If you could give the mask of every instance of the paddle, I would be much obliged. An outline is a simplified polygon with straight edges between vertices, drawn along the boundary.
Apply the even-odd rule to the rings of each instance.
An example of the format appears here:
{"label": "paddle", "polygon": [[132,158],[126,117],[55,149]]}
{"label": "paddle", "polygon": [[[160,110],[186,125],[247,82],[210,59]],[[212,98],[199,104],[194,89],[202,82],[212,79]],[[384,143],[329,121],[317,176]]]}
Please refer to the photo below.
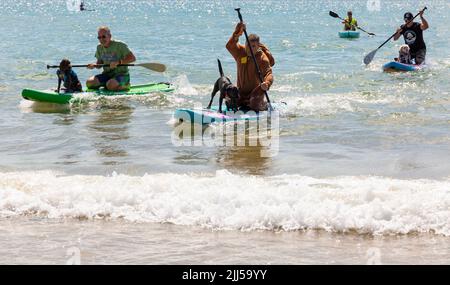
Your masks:
{"label": "paddle", "polygon": [[[249,48],[251,55],[257,71],[260,82],[262,83],[264,82],[262,76],[260,69],[257,63],[256,58],[253,52],[252,48]],[[273,109],[268,95],[267,91],[264,91],[265,96],[269,106],[269,111],[272,111]],[[236,8],[235,10],[236,10],[241,23],[243,23],[243,19],[241,14],[240,12],[240,8]],[[244,33],[245,35],[246,41],[249,47],[251,47],[246,29],[244,29]]]}
{"label": "paddle", "polygon": [[[335,18],[338,18],[344,21],[346,21],[342,18],[336,13],[332,11],[329,11],[329,15]],[[376,34],[368,32],[358,26],[356,26],[356,28],[372,36],[376,36],[374,35]]]}
{"label": "paddle", "polygon": [[[366,65],[370,64],[378,50],[382,47],[394,37],[397,33],[396,31],[391,37],[390,37],[382,44],[376,49],[371,52],[365,56],[364,61],[364,62]],[[409,21],[404,25],[406,26],[410,23],[418,16],[424,11],[428,8],[427,7],[423,7],[425,8],[421,11]]]}
{"label": "paddle", "polygon": [[[120,64],[117,66],[138,66],[142,67],[158,72],[163,72],[166,70],[166,66],[164,64],[156,63],[141,63],[139,64]],[[54,68],[59,68],[59,65],[47,65],[47,69]],[[71,67],[86,67],[89,65],[71,65]],[[99,64],[96,66],[101,67],[107,67],[110,65],[108,64]]]}

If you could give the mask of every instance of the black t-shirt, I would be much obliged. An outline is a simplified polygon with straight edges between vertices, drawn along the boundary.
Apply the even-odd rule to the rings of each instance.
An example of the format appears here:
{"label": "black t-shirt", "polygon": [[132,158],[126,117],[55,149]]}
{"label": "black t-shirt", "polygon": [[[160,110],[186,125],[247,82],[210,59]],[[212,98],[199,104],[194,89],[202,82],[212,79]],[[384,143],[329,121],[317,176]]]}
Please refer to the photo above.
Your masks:
{"label": "black t-shirt", "polygon": [[407,27],[404,25],[400,26],[403,28],[402,34],[404,37],[405,43],[410,47],[410,51],[413,53],[417,52],[417,51],[422,49],[426,49],[426,46],[423,37],[423,31],[420,26],[421,26],[421,24],[416,22],[415,21],[411,27]]}

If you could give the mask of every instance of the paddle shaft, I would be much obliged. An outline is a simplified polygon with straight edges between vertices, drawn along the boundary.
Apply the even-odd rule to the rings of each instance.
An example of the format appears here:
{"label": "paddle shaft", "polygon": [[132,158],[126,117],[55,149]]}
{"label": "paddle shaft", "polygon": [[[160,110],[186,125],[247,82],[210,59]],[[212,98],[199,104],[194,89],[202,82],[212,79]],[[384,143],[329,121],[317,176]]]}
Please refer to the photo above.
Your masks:
{"label": "paddle shaft", "polygon": [[358,26],[357,27],[358,29],[372,36],[375,36],[375,34],[370,32],[368,32]]}
{"label": "paddle shaft", "polygon": [[[257,71],[260,82],[262,83],[264,82],[263,79],[260,69],[257,63],[256,58],[251,47],[251,46],[246,29],[244,29],[244,34],[253,60]],[[264,91],[265,96],[269,106],[269,110],[271,111],[273,110],[267,91]],[[243,23],[243,19],[242,16],[240,12],[240,8],[236,8],[235,10],[236,10],[241,23]]]}
{"label": "paddle shaft", "polygon": [[[120,64],[117,66],[141,66],[138,64]],[[59,68],[59,65],[47,65],[47,69],[54,68]],[[106,67],[110,66],[110,64],[97,64],[96,67]],[[88,65],[71,65],[71,67],[88,67]]]}
{"label": "paddle shaft", "polygon": [[[427,9],[427,7],[423,7],[425,8],[415,16],[409,21],[405,24],[405,27],[410,23],[414,21],[414,19],[418,17],[420,14],[421,13]],[[377,48],[377,50],[381,48],[382,47],[394,37],[397,33],[396,31],[395,33],[382,44]]]}

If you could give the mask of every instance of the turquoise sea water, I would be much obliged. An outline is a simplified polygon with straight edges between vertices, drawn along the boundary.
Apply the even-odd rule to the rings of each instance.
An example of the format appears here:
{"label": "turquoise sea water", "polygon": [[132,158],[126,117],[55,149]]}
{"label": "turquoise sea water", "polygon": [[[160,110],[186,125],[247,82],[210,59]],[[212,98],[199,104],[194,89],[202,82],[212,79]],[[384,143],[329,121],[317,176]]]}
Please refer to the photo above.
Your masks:
{"label": "turquoise sea water", "polygon": [[[218,230],[248,230],[291,231],[308,229],[376,234],[402,234],[424,232],[442,236],[450,236],[450,163],[450,82],[449,1],[380,1],[380,9],[363,1],[84,1],[90,12],[73,12],[73,1],[5,1],[0,2],[0,202],[1,219],[27,216],[49,219],[92,219],[106,217],[120,223],[171,223],[182,226],[196,226]],[[240,6],[249,32],[258,34],[274,55],[276,62],[273,70],[275,82],[269,94],[273,102],[285,101],[288,105],[280,112],[279,153],[272,157],[260,157],[261,147],[210,146],[176,147],[172,141],[174,109],[208,103],[213,84],[218,77],[216,58],[221,59],[226,74],[236,80],[235,63],[224,47],[238,20],[234,8]],[[175,93],[126,98],[101,98],[88,104],[65,106],[32,103],[21,98],[22,88],[45,89],[56,87],[56,75],[44,67],[68,56],[74,65],[93,62],[97,41],[96,28],[108,24],[114,37],[127,43],[140,62],[160,62],[168,65],[167,73],[159,74],[137,67],[131,69],[132,83],[171,81],[176,87]],[[362,62],[363,57],[386,40],[402,22],[403,12],[416,12],[424,6],[428,7],[425,16],[431,27],[424,34],[428,50],[427,69],[414,73],[382,73],[381,66],[395,57],[402,41],[390,42],[380,50],[368,68]],[[327,15],[330,9],[343,17],[350,8],[362,28],[377,35],[372,38],[362,33],[358,40],[339,39],[337,33],[342,28],[338,20]],[[76,69],[82,81],[96,73],[85,69]]]}

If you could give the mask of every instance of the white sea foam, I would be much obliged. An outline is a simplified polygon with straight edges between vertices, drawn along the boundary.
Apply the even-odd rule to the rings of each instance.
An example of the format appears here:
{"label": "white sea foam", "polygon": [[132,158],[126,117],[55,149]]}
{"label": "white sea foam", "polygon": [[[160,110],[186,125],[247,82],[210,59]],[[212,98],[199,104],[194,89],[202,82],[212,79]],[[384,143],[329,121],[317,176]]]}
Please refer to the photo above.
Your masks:
{"label": "white sea foam", "polygon": [[193,87],[188,78],[186,75],[180,75],[175,78],[172,83],[175,88],[175,94],[180,95],[198,95],[198,91]]}
{"label": "white sea foam", "polygon": [[289,96],[281,96],[277,98],[276,102],[286,102],[287,104],[281,111],[282,116],[301,114],[303,116],[307,116],[311,115],[318,116],[325,116],[338,114],[342,112],[347,112],[351,113],[356,112],[361,112],[367,108],[368,108],[380,105],[398,105],[410,103],[410,100],[404,96],[392,95],[387,96],[375,92],[366,94],[359,92],[351,92],[349,93],[340,93],[332,94],[326,93],[318,95],[304,94],[295,97]]}
{"label": "white sea foam", "polygon": [[139,222],[173,223],[180,225],[194,225],[219,230],[229,229],[250,230],[286,230],[321,229],[329,231],[377,234],[403,234],[417,232],[429,232],[450,236],[450,180],[403,180],[379,177],[348,177],[316,178],[297,175],[285,175],[269,177],[241,176],[222,170],[213,175],[185,174],[150,174],[139,177],[123,175],[101,176],[66,175],[50,171],[32,172],[0,172],[0,217],[24,215],[37,215],[52,218],[105,218]]}

